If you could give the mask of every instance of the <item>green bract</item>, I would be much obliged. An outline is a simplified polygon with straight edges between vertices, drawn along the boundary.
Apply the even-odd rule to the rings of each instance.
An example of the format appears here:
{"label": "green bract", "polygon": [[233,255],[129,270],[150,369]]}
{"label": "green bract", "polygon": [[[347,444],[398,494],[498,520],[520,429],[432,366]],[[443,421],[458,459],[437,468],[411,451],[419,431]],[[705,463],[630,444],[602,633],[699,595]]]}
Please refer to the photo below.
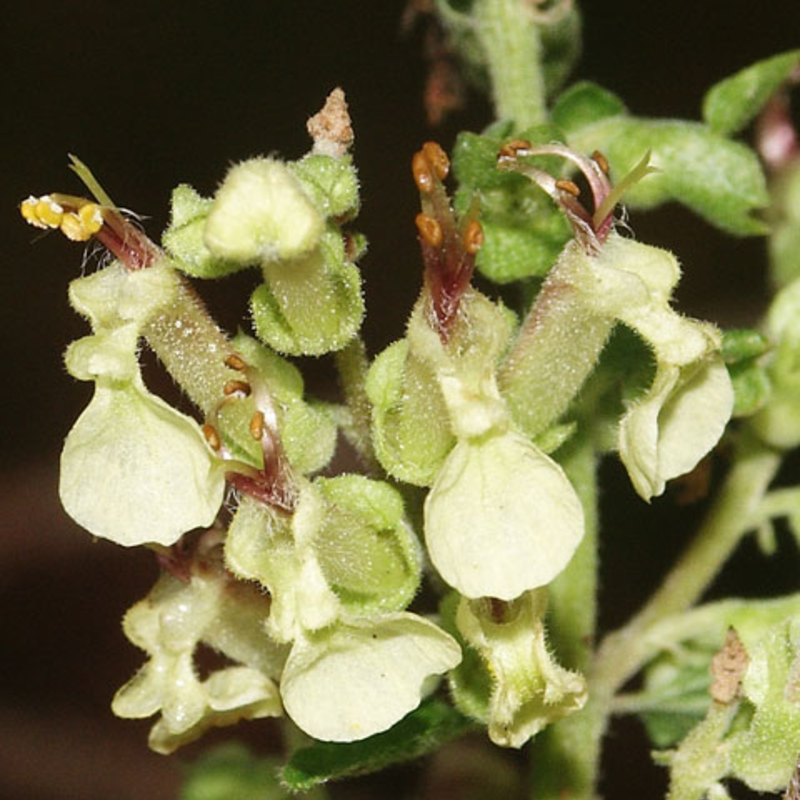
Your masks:
{"label": "green bract", "polygon": [[488,729],[491,740],[502,746],[520,747],[549,724],[582,708],[587,698],[586,680],[579,674],[566,670],[557,664],[548,650],[543,621],[547,603],[546,589],[526,593],[496,613],[492,600],[469,601],[462,598],[456,619],[459,630],[470,645],[478,651],[486,663],[493,678],[493,685],[488,710]]}
{"label": "green bract", "polygon": [[176,283],[168,264],[130,273],[116,263],[93,275],[73,282],[69,293],[74,307],[91,320],[95,333],[73,344],[66,353],[67,369],[77,378],[96,381],[94,397],[66,438],[62,453],[59,492],[64,508],[75,520],[93,534],[129,547],[147,542],[171,545],[189,530],[212,524],[224,497],[224,473],[220,463],[208,447],[197,423],[147,391],[140,376],[136,355],[139,332],[148,319],[162,304],[169,302]]}
{"label": "green bract", "polygon": [[355,215],[359,209],[358,178],[350,156],[336,157],[318,154],[309,154],[299,161],[288,164],[289,168],[299,180],[304,190],[319,211],[327,218],[341,218]]}

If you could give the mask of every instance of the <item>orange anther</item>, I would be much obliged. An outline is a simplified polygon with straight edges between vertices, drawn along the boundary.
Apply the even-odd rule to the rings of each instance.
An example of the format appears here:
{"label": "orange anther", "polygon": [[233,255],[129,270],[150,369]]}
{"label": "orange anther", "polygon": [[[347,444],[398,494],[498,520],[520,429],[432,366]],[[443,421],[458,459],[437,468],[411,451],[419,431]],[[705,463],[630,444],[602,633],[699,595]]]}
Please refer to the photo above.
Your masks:
{"label": "orange anther", "polygon": [[230,368],[237,371],[244,371],[246,368],[246,363],[238,354],[232,353],[226,357],[224,364]]}
{"label": "orange anther", "polygon": [[570,180],[562,179],[556,181],[556,188],[566,192],[576,197],[580,196],[580,188],[573,182]]}
{"label": "orange anther", "polygon": [[245,381],[237,380],[231,380],[226,383],[223,389],[224,395],[229,396],[235,394],[242,394],[247,397],[251,392],[251,385]]}
{"label": "orange anther", "polygon": [[498,153],[498,157],[505,158],[516,158],[519,150],[526,150],[531,148],[531,144],[528,140],[514,139],[502,146]]}
{"label": "orange anther", "polygon": [[604,174],[608,175],[610,170],[608,162],[605,156],[599,151],[595,150],[592,154],[592,159],[597,163],[601,170]]}
{"label": "orange anther", "polygon": [[425,156],[434,172],[440,180],[444,180],[448,176],[450,165],[449,158],[437,142],[426,142],[422,148],[422,152]]}
{"label": "orange anther", "polygon": [[219,434],[214,426],[207,423],[202,426],[202,432],[208,444],[214,451],[218,451],[221,446],[221,442]]}
{"label": "orange anther", "polygon": [[482,227],[477,220],[473,220],[469,224],[463,234],[462,241],[465,251],[470,254],[475,254],[483,244],[484,238]]}
{"label": "orange anther", "polygon": [[440,247],[443,240],[443,234],[441,226],[437,220],[430,216],[421,212],[415,216],[415,222],[420,236],[426,243],[434,247]]}
{"label": "orange anther", "polygon": [[422,151],[418,151],[412,158],[412,173],[418,190],[426,195],[432,191],[433,183],[433,175],[431,166],[426,156]]}
{"label": "orange anther", "polygon": [[264,415],[261,411],[256,411],[251,418],[249,428],[251,436],[257,440],[261,440],[264,433]]}

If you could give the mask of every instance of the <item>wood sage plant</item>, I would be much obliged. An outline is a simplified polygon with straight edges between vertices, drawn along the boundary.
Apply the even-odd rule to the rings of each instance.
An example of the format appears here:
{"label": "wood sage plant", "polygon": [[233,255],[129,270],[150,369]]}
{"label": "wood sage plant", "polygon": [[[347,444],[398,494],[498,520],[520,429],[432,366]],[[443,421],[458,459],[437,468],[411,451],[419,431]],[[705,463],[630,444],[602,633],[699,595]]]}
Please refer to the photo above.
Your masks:
{"label": "wood sage plant", "polygon": [[[608,89],[589,82],[566,84],[580,47],[580,10],[568,0],[435,0],[430,11],[441,44],[466,78],[489,92],[497,118],[480,133],[462,132],[449,154],[429,140],[408,160],[419,197],[420,268],[407,274],[421,289],[400,338],[372,358],[359,333],[365,310],[359,262],[367,247],[356,221],[361,200],[347,101],[339,88],[308,123],[312,149],[294,161],[262,156],[232,166],[211,198],[184,184],[173,190],[169,225],[158,243],[112,201],[81,160],[71,164],[93,198],[52,193],[22,201],[21,215],[35,227],[60,229],[70,240],[99,242],[109,254],[98,269],[69,283],[69,301],[92,329],[64,355],[69,375],[94,384],[94,395],[63,443],[59,492],[65,511],[94,536],[153,551],[161,572],[154,588],[124,616],[124,635],[145,654],[142,667],[112,698],[120,718],[155,718],[148,745],[167,755],[214,727],[267,718],[287,731],[287,752],[269,762],[239,752],[213,764],[230,797],[283,797],[300,790],[324,796],[326,781],[369,772],[435,751],[469,734],[492,748],[526,748],[532,760],[519,797],[596,798],[601,744],[613,713],[641,716],[657,762],[668,769],[670,800],[723,800],[746,788],[798,798],[800,738],[800,595],[701,603],[704,591],[743,538],[753,532],[767,552],[777,547],[772,524],[780,518],[800,537],[800,487],[772,485],[783,460],[800,445],[800,157],[788,99],[800,70],[800,50],[759,61],[709,89],[699,122],[642,118]],[[693,542],[643,607],[619,631],[596,637],[598,545],[607,538],[597,511],[597,463],[603,457],[619,458],[643,503],[663,494],[671,480],[692,473],[719,444],[724,476]],[[680,314],[672,299],[683,268],[671,252],[636,239],[625,217],[670,201],[681,203],[731,236],[767,236],[774,296],[759,329],[729,330]],[[202,282],[247,270],[255,277],[247,318],[235,335],[221,331],[198,296]],[[294,357],[328,355],[338,374],[342,399],[325,403],[308,395]],[[188,416],[148,390],[139,361],[142,345],[152,350],[195,408]],[[452,100],[436,71],[427,96],[435,116]],[[202,675],[196,658],[203,647],[220,653],[219,665]],[[185,797],[199,797],[208,774],[200,761]],[[343,473],[336,448],[349,448],[360,469]]]}

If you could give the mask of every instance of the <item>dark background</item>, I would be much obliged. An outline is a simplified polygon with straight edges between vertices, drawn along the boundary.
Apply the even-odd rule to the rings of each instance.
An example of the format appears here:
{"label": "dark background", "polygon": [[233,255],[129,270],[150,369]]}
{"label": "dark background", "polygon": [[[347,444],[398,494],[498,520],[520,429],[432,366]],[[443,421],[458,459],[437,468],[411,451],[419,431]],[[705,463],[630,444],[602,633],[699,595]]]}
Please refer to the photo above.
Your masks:
{"label": "dark background", "polygon": [[[420,267],[413,223],[417,199],[408,160],[422,141],[435,136],[448,150],[458,129],[478,130],[491,120],[487,102],[471,93],[467,107],[434,132],[427,126],[421,100],[425,76],[421,31],[400,34],[401,0],[263,2],[64,2],[10,3],[2,10],[2,193],[4,360],[0,607],[3,618],[3,678],[0,682],[0,797],[40,800],[176,798],[180,761],[150,754],[144,745],[149,724],[116,721],[108,708],[111,696],[140,663],[140,655],[122,636],[118,621],[128,605],[146,593],[157,572],[150,555],[93,542],[61,513],[56,496],[57,460],[61,442],[92,391],[64,374],[60,355],[71,340],[86,333],[86,325],[67,307],[66,285],[81,273],[85,249],[54,234],[42,236],[19,219],[14,205],[31,193],[83,191],[66,166],[68,152],[85,159],[118,204],[146,216],[145,227],[156,240],[166,221],[170,189],[188,181],[204,194],[211,193],[230,163],[262,152],[297,158],[309,147],[304,122],[336,84],[346,89],[356,132],[355,154],[364,190],[360,225],[371,245],[363,264],[369,312],[365,330],[374,352],[398,336],[417,291]],[[621,94],[635,114],[697,118],[704,88],[747,63],[800,44],[800,4],[794,0],[641,2],[588,2],[584,7],[585,49],[576,76],[598,81]],[[727,323],[754,322],[764,304],[763,242],[727,240],[682,209],[670,208],[630,220],[639,238],[674,249],[686,268],[679,296],[687,312]],[[632,496],[617,466],[608,465],[602,477],[623,495],[623,504],[606,505],[604,588],[606,626],[620,623],[641,601],[687,536],[699,510],[680,517],[670,496],[647,507]],[[643,742],[630,745],[631,722],[610,741],[609,797],[659,796],[662,789]],[[715,591],[723,593],[739,574],[744,592],[794,588],[797,555],[786,540],[783,554],[766,562],[747,543]],[[209,289],[212,306],[225,325],[234,327],[244,310],[249,280],[238,276]],[[312,382],[324,391],[330,363],[323,358]]]}

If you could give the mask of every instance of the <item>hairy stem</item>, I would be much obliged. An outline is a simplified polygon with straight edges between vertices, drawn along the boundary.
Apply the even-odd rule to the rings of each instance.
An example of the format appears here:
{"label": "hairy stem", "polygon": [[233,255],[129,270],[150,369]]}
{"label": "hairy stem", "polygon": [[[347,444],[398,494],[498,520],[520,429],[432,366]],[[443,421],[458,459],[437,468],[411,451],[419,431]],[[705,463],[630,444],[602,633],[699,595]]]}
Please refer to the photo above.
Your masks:
{"label": "hairy stem", "polygon": [[[664,619],[687,610],[698,601],[734,550],[744,534],[752,527],[751,520],[780,465],[782,455],[758,440],[745,429],[739,439],[732,467],[718,496],[697,535],[659,588],[639,612],[622,628],[607,637],[600,648],[590,673],[590,699],[581,713],[586,717],[586,747],[598,747],[607,726],[615,693],[655,654],[659,644],[651,634]],[[571,796],[575,799],[594,797],[593,780],[582,793]]]}
{"label": "hairy stem", "polygon": [[381,472],[376,458],[372,444],[371,421],[371,404],[366,394],[365,387],[366,374],[369,367],[364,340],[360,336],[352,339],[348,345],[334,354],[341,387],[352,418],[352,443],[356,448],[368,469],[376,473]]}
{"label": "hairy stem", "polygon": [[541,47],[539,31],[533,16],[523,0],[476,0],[474,10],[477,34],[487,58],[497,118],[514,120],[516,130],[521,130],[546,121],[545,86],[541,65]]}
{"label": "hairy stem", "polygon": [[[560,662],[568,668],[584,671],[588,668],[592,652],[596,623],[598,548],[596,456],[589,435],[580,434],[564,448],[564,455],[560,460],[582,503],[585,520],[585,537],[568,567],[549,587],[548,629]],[[600,743],[590,737],[592,732],[588,716],[578,712],[551,726],[535,739],[531,755],[531,797],[537,800],[557,800],[561,798],[586,795],[591,790]]]}

